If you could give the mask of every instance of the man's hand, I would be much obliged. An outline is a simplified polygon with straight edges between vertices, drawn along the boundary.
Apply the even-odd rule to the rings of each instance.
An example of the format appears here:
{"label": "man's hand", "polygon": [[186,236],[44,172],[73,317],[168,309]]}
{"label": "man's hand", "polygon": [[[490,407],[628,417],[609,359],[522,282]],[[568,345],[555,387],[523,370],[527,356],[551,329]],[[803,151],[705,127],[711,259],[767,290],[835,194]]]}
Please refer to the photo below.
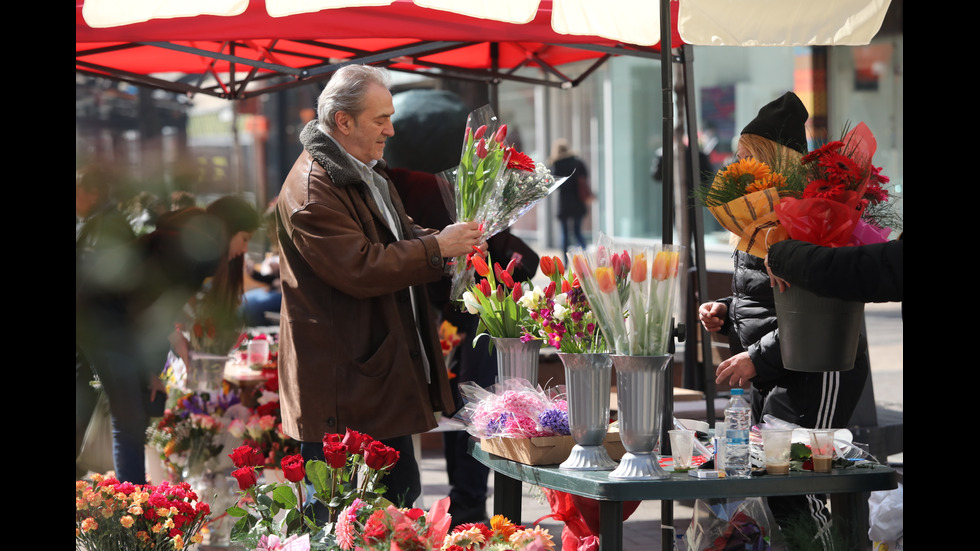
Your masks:
{"label": "man's hand", "polygon": [[475,246],[484,252],[488,247],[482,236],[479,226],[476,222],[462,222],[447,226],[435,236],[440,248],[442,258],[450,258],[464,255],[470,253]]}
{"label": "man's hand", "polygon": [[699,318],[704,328],[710,332],[718,332],[722,327],[725,321],[727,314],[727,305],[719,302],[709,302],[701,305],[699,309]]}
{"label": "man's hand", "polygon": [[742,387],[747,383],[757,374],[753,363],[747,352],[742,352],[720,363],[716,369],[716,384],[720,384],[727,378],[731,387]]}
{"label": "man's hand", "polygon": [[778,286],[780,292],[784,292],[786,288],[790,287],[790,283],[787,281],[773,274],[768,262],[768,254],[764,260],[764,264],[766,268],[770,281],[770,286],[773,287]]}

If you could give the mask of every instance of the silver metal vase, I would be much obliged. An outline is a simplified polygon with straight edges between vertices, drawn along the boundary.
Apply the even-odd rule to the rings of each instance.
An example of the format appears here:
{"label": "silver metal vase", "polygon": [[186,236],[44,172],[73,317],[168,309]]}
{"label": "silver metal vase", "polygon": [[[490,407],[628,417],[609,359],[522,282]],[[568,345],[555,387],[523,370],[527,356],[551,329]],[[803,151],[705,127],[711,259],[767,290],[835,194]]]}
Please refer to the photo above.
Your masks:
{"label": "silver metal vase", "polygon": [[618,412],[620,436],[627,452],[622,458],[618,467],[609,474],[609,478],[617,479],[646,480],[664,479],[670,476],[659,464],[659,458],[654,451],[658,443],[664,411],[664,393],[666,381],[666,369],[671,356],[646,356],[612,355],[611,359],[617,375]]}
{"label": "silver metal vase", "polygon": [[569,422],[572,436],[576,443],[567,459],[558,466],[563,470],[613,470],[617,464],[610,457],[603,444],[609,423],[612,362],[609,354],[588,353],[582,354],[558,353],[564,366]]}
{"label": "silver metal vase", "polygon": [[526,379],[534,386],[538,385],[539,361],[541,340],[531,340],[523,343],[520,338],[501,338],[493,337],[493,344],[497,357],[498,374],[497,378],[498,382],[514,378]]}

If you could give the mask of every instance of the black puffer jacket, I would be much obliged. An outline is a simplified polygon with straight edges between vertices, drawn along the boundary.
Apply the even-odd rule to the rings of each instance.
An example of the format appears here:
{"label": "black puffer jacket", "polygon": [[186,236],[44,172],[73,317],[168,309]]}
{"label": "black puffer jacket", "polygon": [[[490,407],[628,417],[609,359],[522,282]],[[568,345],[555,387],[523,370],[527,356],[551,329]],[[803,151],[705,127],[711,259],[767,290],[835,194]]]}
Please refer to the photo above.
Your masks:
{"label": "black puffer jacket", "polygon": [[721,331],[729,335],[733,354],[747,350],[758,374],[752,380],[753,385],[760,390],[767,390],[779,382],[788,372],[783,368],[780,352],[777,323],[773,294],[763,260],[757,257],[738,251],[735,255],[735,263],[732,285],[732,296],[719,300],[728,306],[728,318]]}
{"label": "black puffer jacket", "polygon": [[728,306],[728,317],[722,331],[728,334],[733,354],[747,351],[758,374],[751,380],[753,386],[752,401],[754,422],[761,422],[765,413],[808,428],[848,427],[859,400],[870,369],[866,337],[862,329],[853,369],[841,372],[799,372],[786,369],[782,362],[773,293],[763,259],[741,252],[736,252],[732,286],[733,296],[718,300]]}

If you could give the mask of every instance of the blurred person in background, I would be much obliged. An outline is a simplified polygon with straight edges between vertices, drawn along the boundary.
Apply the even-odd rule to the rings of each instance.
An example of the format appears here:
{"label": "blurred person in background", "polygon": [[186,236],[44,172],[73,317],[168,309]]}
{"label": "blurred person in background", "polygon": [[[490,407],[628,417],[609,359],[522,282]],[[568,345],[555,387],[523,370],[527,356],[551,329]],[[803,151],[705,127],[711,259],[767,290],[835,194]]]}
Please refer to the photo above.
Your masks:
{"label": "blurred person in background", "polygon": [[241,289],[235,290],[235,273],[242,274],[241,258],[258,223],[258,215],[248,203],[238,198],[223,198],[210,205],[208,210],[193,207],[161,215],[155,230],[126,245],[114,249],[111,263],[105,258],[85,258],[76,285],[76,341],[91,365],[108,400],[113,434],[113,454],[116,476],[120,481],[145,484],[145,433],[150,417],[161,414],[166,395],[160,376],[171,346],[187,362],[187,342],[174,328],[184,306],[210,277],[214,300],[224,300],[229,296],[240,297]]}

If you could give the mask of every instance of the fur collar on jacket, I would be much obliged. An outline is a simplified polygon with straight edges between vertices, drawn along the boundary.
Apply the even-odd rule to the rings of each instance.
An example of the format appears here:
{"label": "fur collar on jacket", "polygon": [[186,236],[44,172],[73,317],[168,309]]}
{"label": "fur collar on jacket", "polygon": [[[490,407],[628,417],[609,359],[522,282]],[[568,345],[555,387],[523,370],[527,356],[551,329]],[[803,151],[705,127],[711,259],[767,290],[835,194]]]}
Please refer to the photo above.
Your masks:
{"label": "fur collar on jacket", "polygon": [[[319,129],[317,120],[313,119],[305,126],[300,135],[300,141],[314,159],[328,174],[332,182],[336,185],[344,186],[363,182],[359,174],[351,164],[348,154],[342,150],[333,139],[325,134]],[[378,160],[373,169],[381,174],[386,165],[384,160]]]}

